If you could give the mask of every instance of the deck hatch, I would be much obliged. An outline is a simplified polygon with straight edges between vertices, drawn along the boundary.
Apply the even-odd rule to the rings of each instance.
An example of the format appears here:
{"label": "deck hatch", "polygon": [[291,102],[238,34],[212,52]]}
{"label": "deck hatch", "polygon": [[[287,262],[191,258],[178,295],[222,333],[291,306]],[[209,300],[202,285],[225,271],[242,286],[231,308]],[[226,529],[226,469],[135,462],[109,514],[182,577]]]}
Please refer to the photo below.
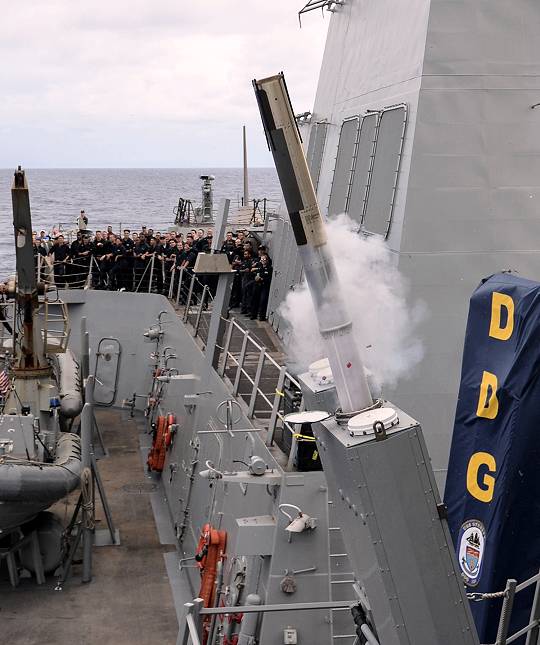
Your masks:
{"label": "deck hatch", "polygon": [[96,381],[94,392],[94,402],[99,405],[110,406],[114,403],[116,398],[120,356],[121,356],[121,349],[120,342],[115,338],[102,338],[99,342],[96,357],[95,371]]}

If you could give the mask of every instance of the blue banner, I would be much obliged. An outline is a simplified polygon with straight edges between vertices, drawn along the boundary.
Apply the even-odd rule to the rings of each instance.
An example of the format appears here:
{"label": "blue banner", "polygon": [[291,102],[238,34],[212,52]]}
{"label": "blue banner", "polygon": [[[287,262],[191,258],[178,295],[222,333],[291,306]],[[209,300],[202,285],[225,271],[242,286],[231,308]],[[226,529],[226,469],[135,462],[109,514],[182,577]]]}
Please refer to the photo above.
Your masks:
{"label": "blue banner", "polygon": [[[539,572],[540,562],[540,284],[509,274],[497,274],[485,280],[476,290],[471,299],[465,339],[461,378],[445,493],[449,524],[464,582],[473,592],[492,592],[504,590],[507,578],[515,578],[519,583]],[[501,600],[475,602],[471,604],[481,643],[494,643],[496,636]],[[516,595],[510,634],[528,623],[534,586]]]}

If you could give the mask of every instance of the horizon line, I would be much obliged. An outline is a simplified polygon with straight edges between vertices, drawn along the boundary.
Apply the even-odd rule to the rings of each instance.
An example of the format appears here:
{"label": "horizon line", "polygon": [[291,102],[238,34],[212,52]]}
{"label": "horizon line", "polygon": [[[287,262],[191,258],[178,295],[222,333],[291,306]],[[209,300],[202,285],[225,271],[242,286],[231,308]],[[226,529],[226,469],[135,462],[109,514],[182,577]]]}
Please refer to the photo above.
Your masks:
{"label": "horizon line", "polygon": [[[63,166],[22,166],[22,170],[216,170],[243,169],[243,166]],[[262,169],[275,169],[275,166],[251,166],[247,170]],[[1,167],[0,171],[5,170],[13,170],[13,167]]]}

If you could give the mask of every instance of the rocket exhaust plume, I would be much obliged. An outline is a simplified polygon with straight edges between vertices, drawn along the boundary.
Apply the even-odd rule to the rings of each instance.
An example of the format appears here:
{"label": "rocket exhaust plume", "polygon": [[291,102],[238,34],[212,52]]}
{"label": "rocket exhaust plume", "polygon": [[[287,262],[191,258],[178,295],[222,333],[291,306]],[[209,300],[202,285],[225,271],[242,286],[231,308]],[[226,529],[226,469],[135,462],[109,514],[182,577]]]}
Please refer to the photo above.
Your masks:
{"label": "rocket exhaust plume", "polygon": [[359,351],[352,332],[352,322],[347,312],[333,259],[328,247],[325,223],[320,212],[283,75],[274,76],[253,82],[268,144],[273,156],[305,275],[316,313],[320,332],[324,340],[342,411],[346,413],[357,411],[372,405],[372,400]]}

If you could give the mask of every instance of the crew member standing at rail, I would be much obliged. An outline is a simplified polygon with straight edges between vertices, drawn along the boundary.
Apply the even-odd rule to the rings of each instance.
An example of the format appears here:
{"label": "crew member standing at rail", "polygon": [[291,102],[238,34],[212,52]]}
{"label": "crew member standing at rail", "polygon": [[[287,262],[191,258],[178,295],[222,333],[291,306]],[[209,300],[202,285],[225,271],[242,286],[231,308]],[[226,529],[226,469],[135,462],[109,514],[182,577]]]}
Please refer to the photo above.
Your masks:
{"label": "crew member standing at rail", "polygon": [[145,234],[141,233],[133,248],[134,268],[134,287],[135,291],[140,291],[144,290],[144,280],[147,284],[148,279],[145,273],[148,264],[147,255],[149,251],[149,247],[146,241]]}
{"label": "crew member standing at rail", "polygon": [[101,264],[100,259],[104,252],[104,246],[105,242],[101,231],[96,231],[94,240],[91,245],[93,262],[92,267],[92,286],[96,289],[101,289],[100,274],[100,270]]}
{"label": "crew member standing at rail", "polygon": [[70,244],[69,264],[67,265],[69,285],[75,288],[79,288],[85,272],[85,267],[80,261],[80,254],[83,244],[83,235],[82,231],[78,231],[75,240]]}
{"label": "crew member standing at rail", "polygon": [[89,238],[84,234],[80,242],[76,253],[72,255],[72,286],[76,288],[83,288],[86,282],[90,268],[92,248]]}
{"label": "crew member standing at rail", "polygon": [[256,269],[252,290],[251,301],[251,319],[258,319],[262,321],[266,320],[266,311],[268,303],[271,282],[272,280],[272,269],[268,255],[262,254],[258,262],[254,265]]}
{"label": "crew member standing at rail", "polygon": [[[187,235],[187,240],[184,246],[183,259],[181,267],[184,269],[184,274],[186,278],[186,284],[190,284],[193,275],[193,271],[195,264],[196,259],[198,254],[196,250],[191,245],[189,241],[191,236]],[[198,292],[200,290],[196,281],[195,281],[193,289],[194,293]]]}
{"label": "crew member standing at rail", "polygon": [[42,243],[40,238],[33,234],[33,249],[34,267],[36,272],[36,276],[42,281],[43,267],[38,273],[38,263],[42,263],[42,259],[46,257],[47,252]]}
{"label": "crew member standing at rail", "polygon": [[84,210],[81,210],[80,213],[78,220],[78,227],[80,231],[85,231],[87,230],[88,222],[88,218],[86,215]]}
{"label": "crew member standing at rail", "polygon": [[232,232],[230,231],[226,233],[226,237],[220,249],[221,253],[226,254],[230,264],[232,264],[236,250],[236,247]]}
{"label": "crew member standing at rail", "polygon": [[252,254],[248,249],[244,249],[243,254],[243,258],[239,268],[239,271],[242,277],[242,290],[241,313],[246,314],[250,313],[252,289],[254,278],[252,271],[253,263]]}
{"label": "crew member standing at rail", "polygon": [[67,244],[65,243],[63,235],[58,235],[53,246],[51,248],[49,252],[53,262],[53,270],[55,282],[58,288],[66,288],[66,278],[67,272],[66,268],[70,253],[70,250]]}
{"label": "crew member standing at rail", "polygon": [[243,252],[241,240],[236,239],[234,243],[235,249],[231,263],[231,268],[235,273],[233,281],[230,304],[231,308],[241,307],[242,298],[242,274],[240,271],[243,260]]}
{"label": "crew member standing at rail", "polygon": [[131,238],[129,229],[124,229],[123,234],[122,243],[125,253],[125,273],[122,277],[123,286],[128,291],[133,291],[133,277],[134,261],[133,256],[134,240]]}
{"label": "crew member standing at rail", "polygon": [[126,261],[126,253],[120,237],[116,237],[111,253],[111,261],[110,280],[109,289],[114,290],[125,289]]}
{"label": "crew member standing at rail", "polygon": [[109,273],[112,269],[113,257],[113,252],[115,236],[112,232],[107,234],[107,239],[104,243],[103,248],[103,255],[99,256],[100,266],[100,281],[102,288],[106,288],[110,284]]}
{"label": "crew member standing at rail", "polygon": [[171,290],[171,282],[173,285],[171,293],[174,293],[174,286],[177,267],[178,265],[179,267],[180,253],[178,249],[176,241],[174,238],[169,241],[167,248],[163,251],[164,261],[163,259],[165,280],[164,285],[164,295],[168,295]]}
{"label": "crew member standing at rail", "polygon": [[164,268],[164,263],[166,247],[166,240],[165,236],[159,235],[156,236],[155,267],[154,271],[156,282],[156,292],[161,294],[163,293],[165,278]]}

